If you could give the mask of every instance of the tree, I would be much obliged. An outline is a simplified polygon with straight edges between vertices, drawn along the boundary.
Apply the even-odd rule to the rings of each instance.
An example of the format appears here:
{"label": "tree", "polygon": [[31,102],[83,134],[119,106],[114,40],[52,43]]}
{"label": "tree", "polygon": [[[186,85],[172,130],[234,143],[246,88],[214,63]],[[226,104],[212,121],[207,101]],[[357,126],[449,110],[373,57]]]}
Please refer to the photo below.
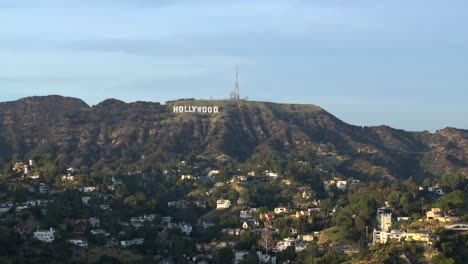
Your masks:
{"label": "tree", "polygon": [[278,259],[281,261],[293,261],[296,259],[297,255],[296,251],[294,246],[290,246],[285,249],[286,250],[281,251],[278,255]]}
{"label": "tree", "polygon": [[463,192],[459,190],[456,190],[456,191],[449,193],[445,195],[439,200],[437,204],[438,206],[439,207],[445,211],[454,210],[458,210],[462,209],[466,206],[465,202],[465,198]]}
{"label": "tree", "polygon": [[266,251],[270,251],[273,247],[273,240],[272,235],[270,230],[266,228],[265,227],[262,231],[261,236],[259,242],[260,246],[262,246]]}
{"label": "tree", "polygon": [[218,250],[215,255],[215,263],[233,263],[234,255],[233,249],[229,247],[225,247]]}
{"label": "tree", "polygon": [[128,205],[133,208],[136,208],[142,206],[146,203],[146,197],[144,193],[140,192],[139,192],[134,195],[131,195],[126,198],[125,197],[124,203]]}

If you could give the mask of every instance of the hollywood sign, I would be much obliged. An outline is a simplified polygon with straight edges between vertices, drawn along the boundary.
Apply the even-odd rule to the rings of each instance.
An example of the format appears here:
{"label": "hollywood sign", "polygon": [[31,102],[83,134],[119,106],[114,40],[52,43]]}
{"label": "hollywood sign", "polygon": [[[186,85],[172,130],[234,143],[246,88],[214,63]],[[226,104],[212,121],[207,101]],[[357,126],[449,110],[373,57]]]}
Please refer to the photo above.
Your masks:
{"label": "hollywood sign", "polygon": [[219,111],[219,107],[217,106],[173,106],[173,112],[176,113],[218,113]]}

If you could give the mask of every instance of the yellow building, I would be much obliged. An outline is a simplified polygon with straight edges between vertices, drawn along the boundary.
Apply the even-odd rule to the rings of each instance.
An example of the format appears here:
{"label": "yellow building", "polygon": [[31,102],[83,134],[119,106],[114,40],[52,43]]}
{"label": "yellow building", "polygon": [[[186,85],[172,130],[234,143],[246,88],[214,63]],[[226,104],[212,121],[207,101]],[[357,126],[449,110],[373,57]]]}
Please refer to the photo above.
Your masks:
{"label": "yellow building", "polygon": [[427,242],[431,241],[432,235],[432,231],[428,230],[414,230],[410,231],[407,231],[405,235],[406,241],[414,241]]}

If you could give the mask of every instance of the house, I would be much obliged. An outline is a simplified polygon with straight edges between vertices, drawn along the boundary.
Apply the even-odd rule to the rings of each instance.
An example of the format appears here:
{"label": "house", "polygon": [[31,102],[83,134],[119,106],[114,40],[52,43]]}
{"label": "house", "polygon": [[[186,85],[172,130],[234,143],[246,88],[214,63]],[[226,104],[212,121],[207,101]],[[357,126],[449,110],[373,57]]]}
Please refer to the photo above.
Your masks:
{"label": "house", "polygon": [[231,202],[229,200],[221,199],[219,200],[217,200],[217,209],[227,209],[231,206]]}
{"label": "house", "polygon": [[131,225],[136,228],[142,227],[143,226],[145,221],[143,217],[131,217],[130,220]]}
{"label": "house", "polygon": [[48,229],[50,230],[38,230],[33,233],[34,237],[40,241],[49,243],[53,241],[54,241],[55,238],[54,233],[55,235],[55,230],[52,228]]}
{"label": "house", "polygon": [[272,256],[267,253],[263,254],[261,251],[257,251],[257,255],[259,259],[259,263],[263,264],[265,263],[272,264],[276,264],[276,256]]}
{"label": "house", "polygon": [[91,227],[94,228],[96,228],[100,227],[100,219],[96,217],[92,217],[88,219],[89,222]]}
{"label": "house", "polygon": [[302,235],[301,237],[302,241],[304,241],[309,242],[314,241],[315,237],[313,235],[309,234],[307,235]]}
{"label": "house", "polygon": [[144,214],[143,217],[144,220],[147,221],[152,222],[156,220],[156,214]]}
{"label": "house", "polygon": [[296,211],[295,217],[297,218],[304,217],[309,217],[311,215],[311,211],[309,210],[299,210],[301,211]]}
{"label": "house", "polygon": [[5,203],[0,204],[0,213],[5,213],[10,211],[13,206],[13,203],[9,202],[5,202]]}
{"label": "house", "polygon": [[61,179],[62,182],[73,182],[75,179],[75,177],[69,173],[70,174],[64,175],[62,176]]}
{"label": "house", "polygon": [[269,177],[273,177],[275,178],[279,176],[279,174],[275,172],[270,171],[266,170],[268,171],[265,171],[265,175]]}
{"label": "house", "polygon": [[400,230],[393,230],[389,232],[387,231],[379,231],[374,229],[373,234],[373,244],[377,243],[381,243],[383,244],[387,243],[388,240],[396,240],[400,241],[406,234]]}
{"label": "house", "polygon": [[29,206],[42,206],[47,205],[49,201],[45,199],[34,199],[32,200],[28,200],[28,201],[24,203]]}
{"label": "house", "polygon": [[307,243],[303,242],[296,242],[295,245],[295,251],[297,252],[304,251],[302,250],[306,249],[307,245]]}
{"label": "house", "polygon": [[42,194],[48,193],[50,189],[49,186],[48,186],[44,183],[40,183],[39,186],[39,192]]}
{"label": "house", "polygon": [[438,186],[437,185],[433,187],[428,187],[428,191],[431,192],[441,195],[445,194],[443,190]]}
{"label": "house", "polygon": [[105,211],[110,210],[110,205],[103,204],[102,203],[99,207],[103,210]]}
{"label": "house", "polygon": [[247,177],[242,175],[238,176],[237,175],[237,179],[240,181],[247,181]]}
{"label": "house", "polygon": [[397,217],[397,221],[410,221],[411,219],[411,217]]}
{"label": "house", "polygon": [[289,233],[290,235],[294,235],[298,234],[298,230],[295,228],[289,228]]}
{"label": "house", "polygon": [[252,210],[241,210],[239,216],[242,219],[248,219],[253,217],[253,213]]}
{"label": "house", "polygon": [[260,214],[260,219],[265,222],[268,223],[269,223],[273,220],[275,219],[275,215],[272,213],[262,213],[264,214]]}
{"label": "house", "polygon": [[247,176],[251,177],[255,177],[256,173],[255,175],[255,171],[249,171],[251,172],[247,172]]}
{"label": "house", "polygon": [[444,226],[444,229],[448,230],[461,231],[468,231],[468,224],[453,224],[455,225],[450,225]]}
{"label": "house", "polygon": [[85,206],[88,206],[89,204],[89,200],[91,200],[91,197],[87,197],[87,196],[85,197],[81,197],[82,204]]}
{"label": "house", "polygon": [[428,230],[415,230],[411,231],[407,231],[405,236],[406,240],[407,241],[411,241],[430,242],[432,239],[432,231]]}
{"label": "house", "polygon": [[336,184],[335,180],[325,180],[324,182],[323,180],[324,187],[327,188],[328,188],[333,185],[337,185]]}
{"label": "house", "polygon": [[168,207],[171,208],[183,209],[188,207],[189,203],[188,201],[184,200],[180,200],[178,201],[174,201],[168,202]]}
{"label": "house", "polygon": [[215,227],[217,225],[213,222],[205,219],[199,219],[197,222],[197,227],[201,229],[205,230],[209,228]]}
{"label": "house", "polygon": [[120,241],[120,245],[123,247],[128,247],[138,245],[142,245],[144,242],[144,238],[133,238],[135,239],[127,240]]}
{"label": "house", "polygon": [[339,244],[341,245],[336,245],[333,247],[333,251],[337,254],[344,254],[348,255],[355,254],[360,252],[359,249],[350,244]]}
{"label": "house", "polygon": [[192,175],[181,175],[180,179],[183,180],[194,180],[197,178]]}
{"label": "house", "polygon": [[91,229],[90,232],[92,235],[101,235],[105,234],[105,230],[101,229]]}
{"label": "house", "polygon": [[281,241],[278,241],[276,246],[276,250],[278,251],[282,251],[291,246],[294,246],[297,241],[295,238],[285,238]]}
{"label": "house", "polygon": [[216,170],[214,169],[208,172],[208,176],[212,176],[216,175],[220,173],[220,170]]}
{"label": "house", "polygon": [[178,224],[178,227],[183,234],[187,236],[189,236],[193,229],[192,225],[188,223],[183,222]]}
{"label": "house", "polygon": [[347,181],[341,180],[337,181],[336,182],[336,186],[338,189],[343,191],[346,190],[347,185]]}
{"label": "house", "polygon": [[256,221],[249,219],[250,220],[243,221],[242,228],[245,229],[251,229],[255,226],[258,226],[259,225],[258,221]]}
{"label": "house", "polygon": [[167,225],[171,223],[172,219],[172,217],[168,216],[163,216],[165,217],[161,217],[161,225]]}
{"label": "house", "polygon": [[352,185],[356,185],[360,183],[360,180],[353,179],[351,182]]}
{"label": "house", "polygon": [[274,213],[277,214],[281,214],[287,212],[287,208],[285,207],[278,207],[274,209]]}
{"label": "house", "polygon": [[84,187],[80,188],[80,190],[84,193],[88,193],[93,192],[97,189],[96,188],[95,186],[88,186]]}
{"label": "house", "polygon": [[78,246],[83,247],[88,247],[88,241],[85,239],[68,239],[68,243]]}
{"label": "house", "polygon": [[390,209],[386,207],[381,207],[383,208],[378,208],[377,213],[377,217],[378,227],[383,231],[388,231],[390,227],[392,224],[392,213]]}
{"label": "house", "polygon": [[310,199],[312,195],[312,192],[304,190],[302,193],[302,198],[306,199]]}
{"label": "house", "polygon": [[222,228],[222,233],[225,234],[233,236],[239,236],[241,233],[241,229],[225,228],[223,230]]}
{"label": "house", "polygon": [[426,220],[435,220],[441,217],[442,217],[442,210],[439,208],[431,208],[431,210],[426,212]]}
{"label": "house", "polygon": [[123,180],[121,178],[117,178],[114,176],[113,175],[111,180],[113,185],[116,186],[114,185],[119,185],[123,184]]}
{"label": "house", "polygon": [[235,251],[234,254],[234,263],[237,264],[243,261],[245,256],[248,255],[249,252],[245,250],[241,250],[243,251]]}
{"label": "house", "polygon": [[40,178],[40,175],[36,174],[34,175],[29,175],[28,178],[36,180]]}
{"label": "house", "polygon": [[193,201],[193,204],[198,208],[204,208],[202,209],[206,208],[206,201],[196,200],[198,201]]}

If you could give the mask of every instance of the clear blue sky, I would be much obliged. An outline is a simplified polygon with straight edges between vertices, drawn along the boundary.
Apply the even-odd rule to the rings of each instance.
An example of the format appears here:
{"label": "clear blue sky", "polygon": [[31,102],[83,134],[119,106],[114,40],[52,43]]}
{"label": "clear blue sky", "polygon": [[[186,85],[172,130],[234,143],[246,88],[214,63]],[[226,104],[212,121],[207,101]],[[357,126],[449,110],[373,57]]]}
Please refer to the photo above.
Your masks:
{"label": "clear blue sky", "polygon": [[436,130],[447,126],[468,128],[468,7],[467,0],[225,0],[0,0],[0,101],[12,100],[31,95],[58,94],[79,97],[92,105],[110,97],[128,101],[142,100],[163,102],[179,98],[226,98],[233,86],[235,64],[239,64],[241,95],[252,100],[317,104],[348,123],[359,125],[386,125],[409,130]]}

